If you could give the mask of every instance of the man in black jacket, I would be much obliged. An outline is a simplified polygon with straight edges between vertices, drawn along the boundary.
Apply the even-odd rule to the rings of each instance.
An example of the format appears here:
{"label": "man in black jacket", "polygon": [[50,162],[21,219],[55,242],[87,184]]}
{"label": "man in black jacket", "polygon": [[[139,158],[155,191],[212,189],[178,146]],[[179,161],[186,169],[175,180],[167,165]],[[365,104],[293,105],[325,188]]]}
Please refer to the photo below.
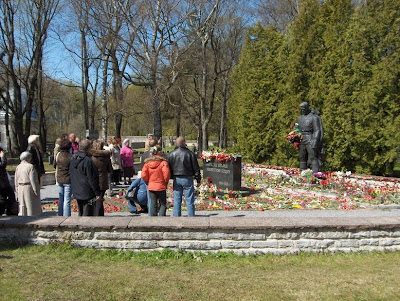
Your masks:
{"label": "man in black jacket", "polygon": [[0,147],[0,217],[7,209],[7,215],[15,215],[19,212],[12,212],[13,205],[16,201],[14,191],[10,184],[6,170],[7,162],[6,156],[4,151],[2,147]]}
{"label": "man in black jacket", "polygon": [[35,168],[38,178],[40,186],[41,184],[41,176],[45,174],[45,170],[43,161],[42,154],[39,149],[39,135],[30,135],[28,138],[28,145],[27,150],[32,156],[31,163]]}
{"label": "man in black jacket", "polygon": [[199,185],[201,180],[201,174],[197,159],[194,153],[187,149],[185,139],[182,137],[178,137],[176,141],[176,148],[168,156],[168,161],[171,172],[171,178],[173,178],[174,201],[173,212],[173,216],[181,216],[181,211],[182,195],[184,194],[187,207],[187,212],[188,216],[195,216],[194,195],[194,187],[193,178],[197,180],[197,185]]}
{"label": "man in black jacket", "polygon": [[101,200],[100,194],[99,179],[98,171],[91,158],[89,152],[92,147],[91,140],[82,140],[79,145],[79,151],[71,158],[69,170],[70,174],[71,190],[73,197],[77,200],[79,212],[79,216],[93,216],[93,210],[97,201]]}

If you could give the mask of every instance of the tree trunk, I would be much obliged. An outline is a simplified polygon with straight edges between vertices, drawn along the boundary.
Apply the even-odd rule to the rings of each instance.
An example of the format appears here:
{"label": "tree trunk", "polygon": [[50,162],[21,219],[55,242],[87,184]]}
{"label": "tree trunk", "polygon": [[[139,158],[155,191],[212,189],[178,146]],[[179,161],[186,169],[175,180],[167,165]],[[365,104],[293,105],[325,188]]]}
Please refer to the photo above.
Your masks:
{"label": "tree trunk", "polygon": [[[208,76],[207,60],[206,49],[208,41],[208,37],[207,39],[202,41],[202,78],[200,90],[201,116],[200,120],[201,124],[200,127],[202,144],[201,142],[201,150],[203,151],[208,149],[208,115],[206,102],[207,100],[207,91],[208,79],[207,74]],[[200,149],[200,143],[199,146]]]}
{"label": "tree trunk", "polygon": [[12,154],[11,149],[11,138],[9,126],[9,109],[7,105],[5,107],[5,126],[6,130],[7,144],[7,148]]}
{"label": "tree trunk", "polygon": [[81,54],[82,66],[81,64],[82,71],[81,75],[82,93],[83,97],[84,117],[85,129],[89,129],[89,115],[88,94],[89,75],[88,72],[89,72],[87,49],[85,33],[83,29],[81,29]]}
{"label": "tree trunk", "polygon": [[113,77],[113,94],[115,102],[116,109],[115,112],[115,137],[121,137],[121,132],[123,117],[123,110],[122,106],[123,102],[122,79],[122,74],[120,70],[119,69],[119,65],[118,60],[116,56],[116,52],[115,49],[111,56],[112,63]]}
{"label": "tree trunk", "polygon": [[102,79],[102,109],[101,122],[102,126],[103,140],[107,142],[108,130],[108,102],[107,85],[108,79],[107,81],[109,55],[106,55],[104,61]]}
{"label": "tree trunk", "polygon": [[152,96],[153,113],[154,133],[155,138],[158,140],[163,137],[162,136],[162,123],[161,118],[160,101],[159,96],[157,92],[157,88],[155,86],[153,89],[152,87],[152,92],[153,98]]}
{"label": "tree trunk", "polygon": [[176,137],[182,136],[181,135],[180,129],[181,125],[181,107],[179,107],[181,106],[177,107],[177,114],[175,120],[176,121],[175,126],[176,126],[175,129]]}
{"label": "tree trunk", "polygon": [[219,143],[219,148],[227,148],[227,134],[226,127],[227,107],[227,97],[228,83],[227,85],[228,79],[228,73],[225,74],[223,81],[222,97],[221,110],[221,120],[220,124]]}
{"label": "tree trunk", "polygon": [[39,122],[38,127],[40,138],[39,136],[41,149],[43,153],[46,152],[47,136],[47,132],[45,115],[44,108],[43,89],[43,85],[42,66],[41,63],[39,69],[40,71],[38,79],[36,91],[37,91],[38,114]]}
{"label": "tree trunk", "polygon": [[203,134],[202,127],[200,126],[197,127],[198,131],[197,140],[199,153],[201,153],[205,150],[207,150],[203,148]]}

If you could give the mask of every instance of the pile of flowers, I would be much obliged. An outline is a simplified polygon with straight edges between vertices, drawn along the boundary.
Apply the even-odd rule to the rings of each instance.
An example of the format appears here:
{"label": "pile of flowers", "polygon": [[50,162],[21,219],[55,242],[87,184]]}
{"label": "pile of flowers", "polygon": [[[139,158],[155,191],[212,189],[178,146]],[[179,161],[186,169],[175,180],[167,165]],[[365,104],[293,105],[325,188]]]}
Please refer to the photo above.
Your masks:
{"label": "pile of flowers", "polygon": [[[351,210],[362,208],[373,208],[379,205],[400,205],[400,179],[392,178],[360,175],[354,174],[349,171],[345,172],[338,171],[314,173],[310,170],[301,171],[297,168],[249,164],[242,164],[242,187],[239,192],[226,189],[221,189],[216,186],[211,178],[206,178],[195,191],[195,202],[196,210],[258,210],[256,211],[287,209],[328,209]],[[104,205],[106,213],[128,212],[129,210],[124,191],[119,191],[115,196],[106,198]],[[167,207],[172,211],[173,201],[173,188],[171,184],[167,190]],[[43,206],[43,211],[57,211],[57,201]],[[78,212],[76,202],[72,201],[73,211]],[[186,209],[183,201],[182,210]]]}
{"label": "pile of flowers", "polygon": [[215,150],[211,151],[204,151],[200,154],[199,158],[206,162],[215,162],[213,161],[220,162],[228,162],[232,160],[234,161],[237,159],[238,155],[224,152],[225,151],[218,150]]}

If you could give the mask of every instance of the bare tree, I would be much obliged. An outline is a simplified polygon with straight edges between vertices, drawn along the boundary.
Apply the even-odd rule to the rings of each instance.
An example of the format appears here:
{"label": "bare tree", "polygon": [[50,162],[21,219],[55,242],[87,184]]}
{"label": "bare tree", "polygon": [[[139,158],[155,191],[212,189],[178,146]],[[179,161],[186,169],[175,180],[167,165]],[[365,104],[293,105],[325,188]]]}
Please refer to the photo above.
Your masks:
{"label": "bare tree", "polygon": [[227,131],[226,127],[227,113],[227,103],[230,97],[231,85],[230,77],[232,69],[238,62],[244,39],[246,29],[244,16],[240,13],[240,1],[234,5],[229,6],[226,13],[218,19],[218,21],[211,39],[211,46],[214,54],[215,62],[215,74],[221,74],[221,107],[221,111],[219,137],[219,148],[227,148]]}
{"label": "bare tree", "polygon": [[[0,19],[1,47],[4,56],[0,63],[6,72],[5,80],[6,86],[10,88],[5,101],[7,108],[11,111],[12,144],[14,153],[18,153],[25,149],[27,144],[26,138],[31,132],[31,119],[34,103],[38,94],[38,82],[41,75],[44,45],[47,38],[48,28],[56,13],[59,5],[59,0],[46,0],[23,1],[9,0],[0,2],[0,13],[4,17]],[[26,94],[26,100],[24,103],[22,95],[23,93],[22,88]],[[14,24],[18,24],[17,28]]]}
{"label": "bare tree", "polygon": [[289,23],[293,21],[295,16],[299,13],[299,4],[300,0],[256,0],[255,3],[255,14],[259,16],[260,20],[267,25],[275,25],[283,31]]}
{"label": "bare tree", "polygon": [[[136,5],[132,6],[130,10],[124,8],[124,14],[130,29],[134,35],[131,60],[129,65],[131,73],[125,73],[124,76],[131,84],[142,86],[150,87],[152,94],[152,100],[154,133],[157,138],[162,138],[161,108],[162,100],[166,92],[176,80],[179,74],[177,67],[180,55],[186,51],[189,45],[180,43],[184,36],[184,30],[183,26],[187,16],[187,8],[181,0],[141,0],[136,2]],[[160,73],[167,68],[172,73],[165,77]]]}
{"label": "bare tree", "polygon": [[[210,0],[194,1],[194,0],[190,2],[193,12],[189,21],[190,28],[196,34],[198,41],[200,56],[199,54],[200,73],[193,76],[194,85],[194,89],[197,95],[199,103],[200,111],[199,121],[196,126],[200,128],[198,136],[198,145],[200,151],[208,149],[208,144],[209,136],[208,127],[214,111],[214,104],[216,93],[216,85],[220,74],[217,69],[215,60],[211,60],[212,68],[215,72],[211,76],[210,67],[210,58],[208,53],[209,43],[212,38],[218,17],[221,13],[225,3],[221,3],[221,0]],[[212,88],[210,92],[209,88],[210,84]]]}
{"label": "bare tree", "polygon": [[121,137],[121,130],[124,113],[124,106],[125,92],[124,77],[133,45],[134,35],[126,24],[126,20],[122,12],[126,10],[130,10],[136,1],[120,0],[115,0],[111,1],[94,1],[90,10],[93,21],[97,30],[91,30],[91,34],[96,41],[97,46],[100,50],[100,56],[103,60],[102,99],[102,118],[103,128],[108,117],[103,115],[106,114],[106,92],[107,74],[104,68],[108,68],[109,63],[111,64],[112,76],[112,93],[115,103],[115,112],[114,116],[115,126],[115,137]]}

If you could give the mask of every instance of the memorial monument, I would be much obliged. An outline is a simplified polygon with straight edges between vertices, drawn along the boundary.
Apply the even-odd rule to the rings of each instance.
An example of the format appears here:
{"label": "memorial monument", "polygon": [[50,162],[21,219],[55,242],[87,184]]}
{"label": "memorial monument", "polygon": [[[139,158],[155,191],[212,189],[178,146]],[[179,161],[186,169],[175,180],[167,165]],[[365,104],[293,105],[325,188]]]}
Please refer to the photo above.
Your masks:
{"label": "memorial monument", "polygon": [[304,170],[308,168],[311,168],[313,172],[317,172],[322,164],[322,144],[323,132],[322,121],[319,115],[317,110],[311,110],[307,101],[300,104],[301,115],[298,118],[297,122],[302,138],[299,145],[299,164],[300,170]]}

